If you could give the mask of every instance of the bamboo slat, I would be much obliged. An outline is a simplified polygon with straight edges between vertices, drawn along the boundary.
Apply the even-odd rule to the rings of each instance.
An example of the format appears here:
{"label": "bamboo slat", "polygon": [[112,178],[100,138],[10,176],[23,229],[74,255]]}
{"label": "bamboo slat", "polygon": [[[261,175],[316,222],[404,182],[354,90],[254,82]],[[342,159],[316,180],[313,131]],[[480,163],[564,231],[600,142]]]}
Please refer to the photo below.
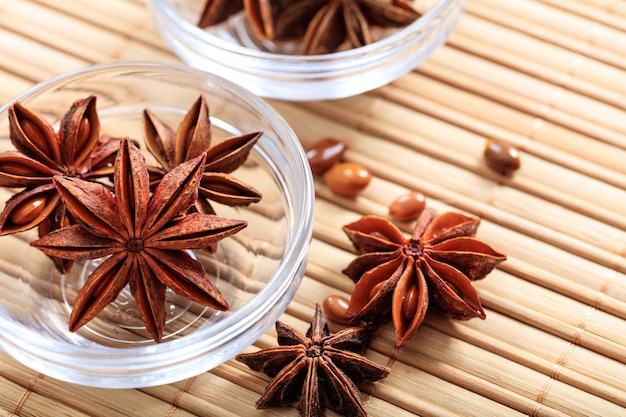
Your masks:
{"label": "bamboo slat", "polygon": [[95,0],[66,0],[62,2],[51,0],[37,0],[37,3],[58,11],[63,14],[72,16],[78,20],[89,23],[90,27],[94,26],[105,29],[142,42],[165,52],[169,51],[160,37],[156,35],[149,23],[149,17],[146,11],[144,2],[140,1],[135,2],[126,0],[110,0],[106,2]]}
{"label": "bamboo slat", "polygon": [[570,12],[593,19],[608,26],[611,26],[622,30],[626,29],[626,7],[623,2],[611,0],[606,0],[598,1],[594,0],[588,1],[578,1],[580,2],[563,0],[543,0],[543,2]]}
{"label": "bamboo slat", "polygon": [[[413,190],[422,191],[437,211],[455,210],[483,218],[477,235],[509,258],[484,280],[474,282],[488,316],[486,320],[454,321],[431,309],[417,335],[401,349],[395,349],[392,324],[382,324],[366,356],[393,369],[388,379],[362,386],[362,399],[370,416],[626,416],[626,122],[626,2],[622,0],[469,0],[467,10],[448,42],[416,70],[377,90],[341,100],[301,103],[268,100],[291,125],[305,147],[326,136],[338,137],[350,146],[343,159],[365,165],[374,175],[371,183],[356,199],[333,195],[321,177],[315,178],[316,198],[314,229],[305,278],[281,320],[305,332],[316,305],[329,295],[349,296],[355,284],[341,272],[356,255],[341,227],[367,213],[388,217],[388,205],[400,194]],[[158,34],[151,21],[146,0],[10,0],[0,5],[0,105],[32,85],[54,75],[91,64],[119,60],[179,61]],[[182,382],[140,389],[108,390],[76,386],[39,374],[0,351],[0,415],[13,416],[298,416],[293,406],[261,411],[253,406],[271,379],[233,360]],[[26,235],[0,239],[0,286],[8,290],[17,284],[11,277],[21,274],[26,281],[47,257],[36,253],[27,265],[18,264],[29,247]],[[522,167],[510,177],[503,177],[487,169],[481,156],[487,138],[502,139],[522,149]],[[246,351],[277,345],[273,327]],[[412,223],[397,223],[404,232],[411,233]],[[4,202],[12,193],[3,190],[0,199]],[[332,332],[344,327],[331,321]],[[330,408],[326,416],[339,416]]]}
{"label": "bamboo slat", "polygon": [[[555,45],[615,66],[623,68],[626,63],[623,56],[626,38],[623,32],[601,24],[583,15],[568,14],[535,1],[527,0],[511,3],[504,7],[493,0],[481,0],[470,4],[470,12],[494,22],[502,23],[506,26],[517,31],[549,42]],[[586,64],[593,66],[600,64],[589,60]]]}
{"label": "bamboo slat", "polygon": [[[139,42],[129,38],[128,33],[120,33],[101,27],[97,26],[73,16],[69,16],[57,10],[40,6],[36,3],[27,1],[7,2],[3,10],[1,25],[5,28],[32,39],[41,44],[84,60],[89,63],[108,62],[114,60],[143,60],[170,61],[174,60],[171,53],[164,51],[162,47],[156,48],[143,42]],[[147,10],[143,10],[143,19],[147,19]],[[153,33],[153,39],[158,35]],[[79,33],[83,36],[75,36]]]}
{"label": "bamboo slat", "polygon": [[12,98],[24,91],[31,86],[32,86],[32,82],[31,82],[19,75],[8,72],[4,69],[0,73],[0,98],[4,104],[5,103]]}
{"label": "bamboo slat", "polygon": [[[16,363],[7,356],[5,352],[0,352],[0,376],[22,388],[18,393],[20,397],[14,398],[24,398],[21,408],[26,407],[30,410],[28,415],[64,415],[55,413],[53,407],[65,404],[68,409],[73,408],[76,415],[84,414],[95,416],[131,416],[164,415],[172,408],[172,404],[136,390],[107,390],[84,387],[62,382],[33,373],[30,369]],[[177,409],[177,415],[188,416],[194,415]],[[17,404],[17,400],[12,400],[11,404]]]}
{"label": "bamboo slat", "polygon": [[[520,134],[532,135],[532,140],[546,142],[551,146],[565,150],[570,153],[580,153],[581,146],[587,141],[594,146],[585,146],[590,149],[599,145],[598,154],[604,149],[599,141],[621,148],[624,142],[623,135],[601,126],[586,121],[556,109],[547,107],[544,102],[531,99],[511,90],[508,84],[497,81],[507,77],[512,70],[496,63],[474,57],[469,60],[470,55],[466,52],[449,48],[442,48],[424,65],[420,66],[418,72],[440,80],[447,84],[455,85],[464,90],[470,91],[479,96],[488,98],[494,102],[496,108],[504,108],[499,112],[504,112],[510,107],[507,117],[519,123],[510,127]],[[576,83],[569,81],[564,87],[574,89],[592,98],[618,106],[624,104],[624,95],[608,89],[600,89],[595,85],[588,86],[583,83]],[[558,80],[560,72],[555,70],[541,71],[548,79]],[[537,72],[525,65],[519,65],[517,69],[532,73]],[[616,166],[607,161],[606,165],[624,171],[620,164]],[[464,63],[462,72],[458,70],[459,61]],[[485,76],[490,73],[502,75],[496,77]],[[602,159],[596,160],[600,165],[604,165]],[[567,141],[555,139],[568,137]],[[543,120],[542,124],[538,124],[537,119]],[[546,72],[553,73],[548,76]]]}

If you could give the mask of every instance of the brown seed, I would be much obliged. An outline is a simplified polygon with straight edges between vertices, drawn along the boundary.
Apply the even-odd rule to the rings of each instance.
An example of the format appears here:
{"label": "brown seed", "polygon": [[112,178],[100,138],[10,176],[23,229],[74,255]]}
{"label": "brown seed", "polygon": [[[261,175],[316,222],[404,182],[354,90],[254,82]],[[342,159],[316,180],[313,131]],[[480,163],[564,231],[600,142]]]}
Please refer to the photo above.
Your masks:
{"label": "brown seed", "polygon": [[344,324],[349,324],[349,322],[346,318],[346,312],[348,308],[349,304],[349,300],[343,296],[337,295],[328,295],[323,301],[323,308],[325,312],[327,317],[331,320],[337,323]]}
{"label": "brown seed", "polygon": [[16,225],[22,225],[27,224],[32,221],[41,213],[41,208],[46,204],[46,196],[36,195],[25,200],[18,206],[12,210],[9,218],[12,223]]}
{"label": "brown seed", "polygon": [[350,162],[345,162],[334,165],[324,173],[324,178],[329,188],[335,193],[343,196],[352,197],[358,195],[361,191],[367,187],[371,180],[371,174],[367,169],[359,164]]}
{"label": "brown seed", "polygon": [[495,171],[503,175],[509,175],[520,167],[520,154],[518,149],[505,143],[492,139],[491,139],[486,142],[484,153],[484,157],[488,166]]}
{"label": "brown seed", "polygon": [[51,156],[51,149],[46,141],[46,137],[44,133],[37,124],[28,119],[22,119],[20,122],[20,126],[22,130],[29,140],[34,144],[43,152],[47,155]]}
{"label": "brown seed", "polygon": [[335,138],[328,137],[317,142],[308,147],[305,152],[312,172],[314,174],[322,174],[339,161],[343,155],[347,147],[345,143]]}
{"label": "brown seed", "polygon": [[88,141],[90,135],[91,125],[87,117],[83,117],[80,123],[77,138],[77,149],[82,149]]}
{"label": "brown seed", "polygon": [[402,306],[402,315],[405,320],[410,321],[413,319],[417,311],[418,305],[418,289],[416,286],[412,286],[403,297]]}
{"label": "brown seed", "polygon": [[369,300],[373,299],[383,286],[384,286],[385,282],[386,281],[381,281],[373,287],[372,288],[369,293],[368,298]]}
{"label": "brown seed", "polygon": [[422,193],[416,192],[410,192],[400,196],[389,205],[389,212],[390,216],[399,221],[404,222],[412,221],[418,218],[425,207],[426,203],[426,198]]}

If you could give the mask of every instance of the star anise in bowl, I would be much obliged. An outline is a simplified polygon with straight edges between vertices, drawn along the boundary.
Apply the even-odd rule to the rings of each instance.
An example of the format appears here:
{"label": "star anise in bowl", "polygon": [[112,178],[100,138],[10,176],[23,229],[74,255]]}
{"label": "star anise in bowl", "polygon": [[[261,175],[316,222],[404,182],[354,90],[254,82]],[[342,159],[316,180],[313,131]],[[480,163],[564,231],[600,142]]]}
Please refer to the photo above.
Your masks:
{"label": "star anise in bowl", "polygon": [[[8,111],[10,140],[17,150],[0,153],[0,186],[13,188],[26,187],[8,200],[0,217],[0,236],[25,231],[38,226],[39,236],[43,236],[54,230],[74,224],[75,220],[63,204],[53,183],[53,177],[60,176],[81,178],[85,180],[97,180],[110,176],[113,171],[113,161],[119,145],[119,139],[100,135],[100,123],[96,108],[96,96],[76,100],[62,118],[57,132],[43,117],[23,106],[18,102],[11,105]],[[68,272],[72,264],[70,261],[52,257],[56,267],[62,273]]]}
{"label": "star anise in bowl", "polygon": [[153,185],[158,184],[166,173],[176,166],[206,152],[206,161],[199,188],[199,196],[193,206],[198,213],[215,214],[211,201],[231,206],[244,206],[261,201],[262,194],[253,187],[237,179],[231,174],[245,162],[252,148],[262,136],[262,132],[253,132],[229,137],[218,143],[214,143],[212,136],[209,108],[204,96],[200,96],[192,105],[178,126],[175,132],[160,120],[158,116],[148,109],[144,110],[144,136],[147,148],[159,163],[161,167],[148,167]]}
{"label": "star anise in bowl", "polygon": [[240,354],[235,358],[253,369],[274,378],[256,404],[257,409],[262,409],[288,405],[299,398],[298,410],[303,417],[311,417],[323,415],[326,404],[347,416],[365,417],[367,414],[361,401],[358,386],[367,381],[376,381],[386,377],[390,372],[389,368],[376,364],[362,355],[368,347],[374,330],[373,326],[349,327],[331,335],[318,303],[310,328],[305,335],[280,321],[276,322],[279,346],[268,348],[254,353]]}
{"label": "star anise in bowl", "polygon": [[[37,236],[36,229],[2,239],[2,290],[0,294],[0,342],[8,355],[39,372],[69,383],[104,388],[136,388],[166,384],[187,379],[216,367],[258,339],[278,319],[293,298],[304,275],[313,224],[314,183],[301,145],[291,127],[271,106],[248,91],[214,74],[183,65],[152,62],[112,62],[65,73],[36,85],[10,101],[42,116],[55,128],[48,137],[55,136],[69,105],[74,99],[98,94],[98,121],[101,137],[133,138],[123,145],[116,175],[115,158],[102,160],[108,175],[99,180],[84,174],[67,177],[32,163],[34,175],[25,175],[29,181],[48,181],[58,200],[75,222],[38,239],[48,253],[78,260],[68,273],[58,273],[43,251],[29,245]],[[172,165],[157,178],[142,170],[130,172],[139,165],[157,165],[143,138],[143,109],[151,109],[159,118],[175,128],[201,94],[211,109],[212,143],[208,151],[181,163],[182,171]],[[264,198],[256,204],[232,207],[212,201],[216,215],[189,211],[198,195],[209,153],[229,137],[260,130],[264,136],[253,145],[246,161],[232,174],[263,192]],[[0,151],[12,150],[9,105],[0,108]],[[18,191],[2,189],[4,199]],[[145,162],[130,144],[138,144]],[[31,210],[25,209],[14,216],[28,216]],[[105,303],[123,288],[112,304]],[[98,314],[86,324],[78,328],[92,314]],[[204,251],[217,243],[216,252]],[[165,303],[160,301],[165,287]]]}
{"label": "star anise in bowl", "polygon": [[303,101],[344,98],[383,86],[414,69],[445,41],[454,28],[468,0],[206,0],[202,1],[176,0],[148,0],[156,26],[175,53],[189,65],[229,79],[259,96],[284,100]]}
{"label": "star anise in bowl", "polygon": [[248,225],[244,220],[232,220],[199,213],[185,214],[196,198],[204,169],[205,153],[174,168],[164,176],[151,196],[148,170],[142,153],[129,139],[123,138],[115,161],[114,172],[114,194],[102,184],[57,175],[54,180],[62,200],[78,224],[57,230],[31,243],[46,254],[64,259],[83,260],[107,257],[89,276],[76,297],[69,322],[70,331],[76,330],[91,320],[113,301],[127,284],[137,304],[137,308],[148,331],[155,341],[161,342],[166,317],[165,304],[166,286],[187,299],[218,310],[228,310],[228,304],[201,264],[190,255],[186,250],[204,248],[239,231]]}
{"label": "star anise in bowl", "polygon": [[484,278],[495,267],[506,259],[505,255],[494,250],[487,244],[474,237],[480,222],[479,218],[469,217],[461,213],[449,212],[437,215],[433,209],[427,208],[419,217],[412,235],[408,239],[395,225],[385,218],[369,215],[342,227],[359,255],[342,271],[356,283],[346,314],[346,319],[353,323],[359,321],[374,322],[391,316],[396,334],[395,344],[398,348],[414,336],[424,319],[428,307],[431,302],[441,310],[453,318],[462,320],[478,317],[484,319],[486,315],[472,281]]}
{"label": "star anise in bowl", "polygon": [[223,0],[207,0],[198,24],[202,28],[221,23],[234,13],[244,10],[258,39],[274,41],[295,40],[302,42],[301,54],[306,55],[315,55],[335,52],[344,43],[348,43],[352,49],[372,43],[375,37],[371,34],[373,26],[385,28],[406,26],[416,20],[421,15],[411,6],[412,0],[247,0],[243,1]]}

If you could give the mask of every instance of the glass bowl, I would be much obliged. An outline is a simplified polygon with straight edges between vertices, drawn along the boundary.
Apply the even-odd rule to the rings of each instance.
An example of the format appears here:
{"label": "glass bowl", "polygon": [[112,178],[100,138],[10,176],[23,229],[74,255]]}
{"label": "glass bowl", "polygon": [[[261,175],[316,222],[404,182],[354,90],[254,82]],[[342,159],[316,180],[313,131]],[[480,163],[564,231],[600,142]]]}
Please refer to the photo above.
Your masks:
{"label": "glass bowl", "polygon": [[[200,94],[204,94],[210,109],[214,142],[229,136],[260,130],[264,132],[244,164],[232,174],[263,193],[261,202],[238,208],[214,205],[217,214],[223,217],[247,220],[250,225],[240,232],[219,242],[217,252],[193,251],[192,255],[201,261],[231,306],[227,312],[218,312],[182,299],[169,290],[166,303],[167,319],[162,343],[156,343],[147,335],[128,288],[97,317],[74,333],[68,331],[69,314],[77,290],[98,261],[76,263],[68,274],[58,274],[49,258],[28,244],[38,236],[36,230],[0,237],[0,347],[20,362],[41,373],[69,382],[96,387],[125,388],[158,385],[184,379],[211,369],[239,353],[262,335],[284,311],[296,292],[303,277],[312,230],[314,196],[312,177],[303,151],[293,131],[281,117],[263,101],[237,85],[211,74],[181,66],[156,63],[117,63],[92,66],[56,77],[33,87],[13,100],[37,112],[58,128],[59,119],[76,99],[96,94],[102,134],[128,136],[138,141],[149,161],[142,135],[142,112],[147,107],[174,128]],[[14,149],[9,138],[8,103],[0,109],[0,151]],[[0,201],[5,202],[15,190],[1,188]]]}
{"label": "glass bowl", "polygon": [[156,26],[177,55],[188,65],[214,73],[239,84],[256,94],[264,97],[297,101],[341,98],[358,94],[385,85],[415,68],[446,40],[464,9],[467,0],[438,0],[415,22],[376,42],[362,47],[323,55],[304,56],[271,52],[266,46],[258,41],[242,13],[233,16],[227,22],[205,30],[196,26],[204,6],[205,0],[150,0],[149,4]]}

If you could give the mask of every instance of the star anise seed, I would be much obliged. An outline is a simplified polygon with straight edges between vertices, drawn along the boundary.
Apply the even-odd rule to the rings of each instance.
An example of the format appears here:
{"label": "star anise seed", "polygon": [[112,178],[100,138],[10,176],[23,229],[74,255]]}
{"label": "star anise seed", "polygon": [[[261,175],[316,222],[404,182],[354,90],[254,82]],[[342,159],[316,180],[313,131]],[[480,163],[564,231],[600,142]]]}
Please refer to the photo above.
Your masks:
{"label": "star anise seed", "polygon": [[[58,175],[94,180],[110,176],[113,171],[112,161],[119,147],[119,139],[100,135],[100,124],[96,109],[96,96],[91,96],[74,102],[70,109],[62,118],[58,132],[42,117],[18,103],[13,104],[9,109],[10,138],[17,151],[7,151],[0,154],[0,187],[26,187],[10,198],[0,216],[0,236],[24,231],[38,226],[40,238],[50,232],[74,223],[72,216],[68,214],[53,184],[53,177]],[[56,268],[63,273],[69,272],[72,261],[53,258]]]}
{"label": "star anise seed", "polygon": [[346,225],[343,229],[353,244],[358,255],[343,272],[356,283],[346,315],[350,322],[364,321],[374,322],[391,314],[396,334],[396,346],[400,347],[415,335],[424,318],[429,302],[433,302],[439,309],[456,319],[485,318],[485,314],[476,291],[470,281],[484,278],[498,264],[506,259],[505,255],[497,252],[480,240],[473,238],[481,220],[452,212],[436,215],[434,210],[428,208],[421,213],[411,237],[407,239],[397,227],[386,219],[376,216],[365,216],[356,222]]}
{"label": "star anise seed", "polygon": [[205,27],[222,22],[231,15],[244,9],[256,34],[260,39],[276,41],[298,39],[303,41],[302,54],[309,55],[324,54],[334,52],[346,41],[354,48],[372,43],[371,26],[388,27],[400,27],[410,24],[421,15],[409,4],[410,0],[247,0],[236,2],[228,0],[207,0],[198,26]]}
{"label": "star anise seed", "polygon": [[128,139],[123,138],[115,163],[114,178],[114,194],[103,184],[59,176],[54,179],[62,199],[69,211],[80,223],[52,232],[30,244],[47,254],[65,259],[82,260],[93,259],[109,256],[89,276],[79,291],[70,318],[69,327],[72,332],[90,321],[115,299],[128,283],[146,328],[155,341],[161,342],[165,321],[165,292],[167,287],[190,300],[220,310],[228,310],[228,304],[201,264],[190,256],[185,250],[204,248],[246,227],[246,221],[224,219],[214,215],[194,214],[184,215],[195,198],[204,167],[205,154],[200,155],[174,168],[162,178],[151,198],[148,172],[143,155]]}
{"label": "star anise seed", "polygon": [[217,24],[222,22],[232,15],[243,9],[244,0],[207,0],[199,21],[197,26],[203,28]]}
{"label": "star anise seed", "polygon": [[316,309],[310,328],[305,335],[279,321],[276,322],[279,346],[248,354],[240,354],[235,358],[253,369],[274,378],[256,404],[257,409],[261,409],[288,405],[300,397],[298,409],[303,417],[323,416],[326,404],[347,416],[363,417],[367,415],[360,398],[358,386],[367,381],[376,381],[385,377],[390,373],[390,369],[376,364],[362,355],[368,346],[374,330],[372,326],[347,328],[331,335],[322,315],[320,306],[316,304]]}
{"label": "star anise seed", "polygon": [[389,27],[398,27],[408,25],[418,18],[420,14],[404,2],[395,1],[367,0],[332,0],[318,11],[310,22],[303,39],[303,54],[308,55],[326,54],[335,51],[344,41],[348,41],[352,48],[357,48],[373,42],[370,26]]}
{"label": "star anise seed", "polygon": [[204,96],[200,96],[186,114],[175,132],[149,110],[144,110],[144,136],[148,150],[160,164],[160,168],[149,167],[152,184],[158,183],[164,174],[179,164],[203,153],[207,155],[206,162],[199,189],[199,197],[195,204],[195,211],[207,214],[216,214],[210,202],[211,201],[231,206],[243,206],[260,201],[262,196],[259,191],[230,175],[245,162],[252,148],[262,135],[261,131],[230,137],[219,143],[212,146],[211,124],[208,105]]}

